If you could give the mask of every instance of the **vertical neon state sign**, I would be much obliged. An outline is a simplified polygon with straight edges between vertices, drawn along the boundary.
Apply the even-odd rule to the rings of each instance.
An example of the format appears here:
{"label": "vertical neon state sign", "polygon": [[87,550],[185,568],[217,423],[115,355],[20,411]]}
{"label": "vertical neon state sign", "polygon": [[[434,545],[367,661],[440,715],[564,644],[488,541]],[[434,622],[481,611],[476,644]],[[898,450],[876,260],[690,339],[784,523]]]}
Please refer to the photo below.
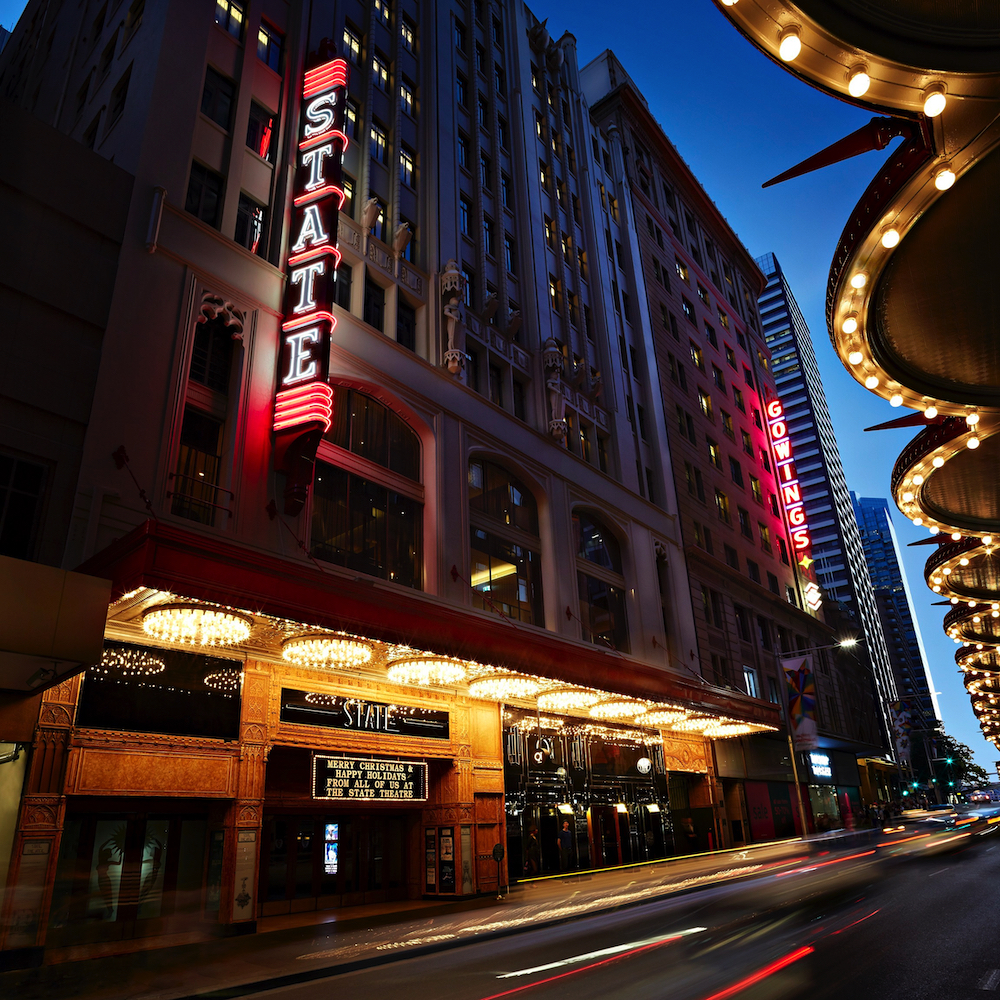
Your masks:
{"label": "vertical neon state sign", "polygon": [[769,434],[783,506],[790,532],[797,563],[807,577],[806,600],[810,608],[817,610],[821,605],[820,591],[811,568],[811,538],[800,484],[797,476],[787,424],[780,399],[772,399],[765,407]]}
{"label": "vertical neon state sign", "polygon": [[311,480],[316,448],[332,420],[333,391],[328,382],[330,339],[337,322],[331,311],[340,256],[337,245],[339,213],[345,198],[342,183],[342,158],[349,142],[344,132],[345,105],[348,69],[344,59],[329,60],[306,71],[303,82],[302,109],[293,192],[291,240],[286,267],[287,274],[277,388],[273,424],[276,440],[276,466],[286,474],[285,513],[297,514],[304,503]]}

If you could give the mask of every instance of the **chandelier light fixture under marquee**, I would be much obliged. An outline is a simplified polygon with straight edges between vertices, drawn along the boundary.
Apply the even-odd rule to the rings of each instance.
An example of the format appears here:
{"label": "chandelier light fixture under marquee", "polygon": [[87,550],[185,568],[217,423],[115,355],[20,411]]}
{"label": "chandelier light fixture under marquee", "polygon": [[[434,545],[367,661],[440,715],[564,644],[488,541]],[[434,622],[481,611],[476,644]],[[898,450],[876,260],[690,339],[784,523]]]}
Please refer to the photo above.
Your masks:
{"label": "chandelier light fixture under marquee", "polygon": [[286,639],[282,646],[282,655],[284,659],[298,666],[322,669],[332,669],[350,667],[358,667],[370,661],[372,654],[371,644],[360,640],[331,635],[311,634],[303,634]]}
{"label": "chandelier light fixture under marquee", "polygon": [[167,668],[164,660],[146,650],[134,647],[105,648],[102,656],[100,665],[106,675],[113,672],[123,677],[132,678],[139,678],[153,676],[162,672]]}
{"label": "chandelier light fixture under marquee", "polygon": [[467,673],[465,665],[460,661],[442,657],[413,657],[393,661],[388,664],[387,677],[393,683],[415,686],[453,686],[465,680]]}
{"label": "chandelier light fixture under marquee", "polygon": [[519,700],[533,699],[541,686],[541,682],[532,677],[511,673],[497,673],[484,676],[470,682],[468,692],[471,697],[482,700],[502,702],[512,699]]}
{"label": "chandelier light fixture under marquee", "polygon": [[227,646],[242,643],[249,637],[253,622],[250,618],[227,609],[191,604],[168,604],[149,609],[143,615],[142,626],[147,635],[160,641],[197,646]]}

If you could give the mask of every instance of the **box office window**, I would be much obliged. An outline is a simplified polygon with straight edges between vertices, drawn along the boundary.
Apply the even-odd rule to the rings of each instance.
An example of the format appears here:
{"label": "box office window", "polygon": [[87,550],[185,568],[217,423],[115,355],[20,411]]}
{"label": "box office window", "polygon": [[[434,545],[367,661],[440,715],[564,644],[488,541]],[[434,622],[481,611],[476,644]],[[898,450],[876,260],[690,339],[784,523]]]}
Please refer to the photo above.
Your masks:
{"label": "box office window", "polygon": [[102,662],[86,670],[77,716],[78,727],[183,735],[232,740],[238,738],[242,679],[240,662],[174,650],[159,649],[107,642]]}

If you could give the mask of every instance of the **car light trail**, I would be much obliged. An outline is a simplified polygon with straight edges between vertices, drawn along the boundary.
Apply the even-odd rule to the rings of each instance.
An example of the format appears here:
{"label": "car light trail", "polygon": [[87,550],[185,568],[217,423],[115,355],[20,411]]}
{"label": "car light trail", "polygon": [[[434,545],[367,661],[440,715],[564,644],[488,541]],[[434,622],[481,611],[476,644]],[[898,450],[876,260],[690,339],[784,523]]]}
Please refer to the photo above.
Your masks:
{"label": "car light trail", "polygon": [[873,911],[849,924],[844,927],[832,932],[832,935],[837,935],[865,921],[879,912],[880,912],[880,908]]}
{"label": "car light trail", "polygon": [[704,999],[706,1000],[723,1000],[757,983],[815,951],[812,946],[804,946],[775,961],[757,972],[741,980],[729,987]]}
{"label": "car light trail", "polygon": [[851,860],[872,855],[876,853],[874,849],[873,850],[862,852],[815,864],[785,872],[776,873],[775,877],[779,878],[787,875],[807,873],[822,868]]}
{"label": "car light trail", "polygon": [[706,931],[706,927],[694,927],[662,937],[646,939],[579,955],[544,965],[502,974],[497,976],[499,980],[529,975],[575,964],[580,962],[612,956],[638,949],[671,942],[686,936]]}
{"label": "car light trail", "polygon": [[505,991],[482,998],[482,1000],[497,1000],[530,989],[601,967],[624,958],[644,952],[681,939],[687,931],[658,939],[651,943],[631,947],[612,956],[569,971],[534,982],[521,985]]}

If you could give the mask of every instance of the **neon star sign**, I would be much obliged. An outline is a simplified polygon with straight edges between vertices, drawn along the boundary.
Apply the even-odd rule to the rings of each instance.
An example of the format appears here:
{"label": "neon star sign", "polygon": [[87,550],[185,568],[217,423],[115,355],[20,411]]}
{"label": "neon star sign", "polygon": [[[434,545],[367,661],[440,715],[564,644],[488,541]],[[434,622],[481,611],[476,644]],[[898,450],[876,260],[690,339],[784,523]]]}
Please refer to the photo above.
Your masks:
{"label": "neon star sign", "polygon": [[337,322],[330,309],[335,299],[335,284],[341,256],[337,245],[339,213],[345,199],[342,181],[342,159],[348,143],[344,127],[348,67],[344,59],[332,59],[308,69],[303,78],[301,119],[294,181],[291,238],[286,267],[287,277],[281,347],[273,423],[277,468],[286,473],[285,513],[295,515],[302,509],[311,481],[316,448],[332,421],[333,392],[329,382],[330,339]]}
{"label": "neon star sign", "polygon": [[811,610],[817,611],[822,603],[821,592],[811,568],[814,562],[810,555],[812,542],[800,483],[797,475],[787,423],[780,399],[771,399],[765,407],[769,437],[774,458],[784,512],[797,562],[806,575],[805,600]]}

